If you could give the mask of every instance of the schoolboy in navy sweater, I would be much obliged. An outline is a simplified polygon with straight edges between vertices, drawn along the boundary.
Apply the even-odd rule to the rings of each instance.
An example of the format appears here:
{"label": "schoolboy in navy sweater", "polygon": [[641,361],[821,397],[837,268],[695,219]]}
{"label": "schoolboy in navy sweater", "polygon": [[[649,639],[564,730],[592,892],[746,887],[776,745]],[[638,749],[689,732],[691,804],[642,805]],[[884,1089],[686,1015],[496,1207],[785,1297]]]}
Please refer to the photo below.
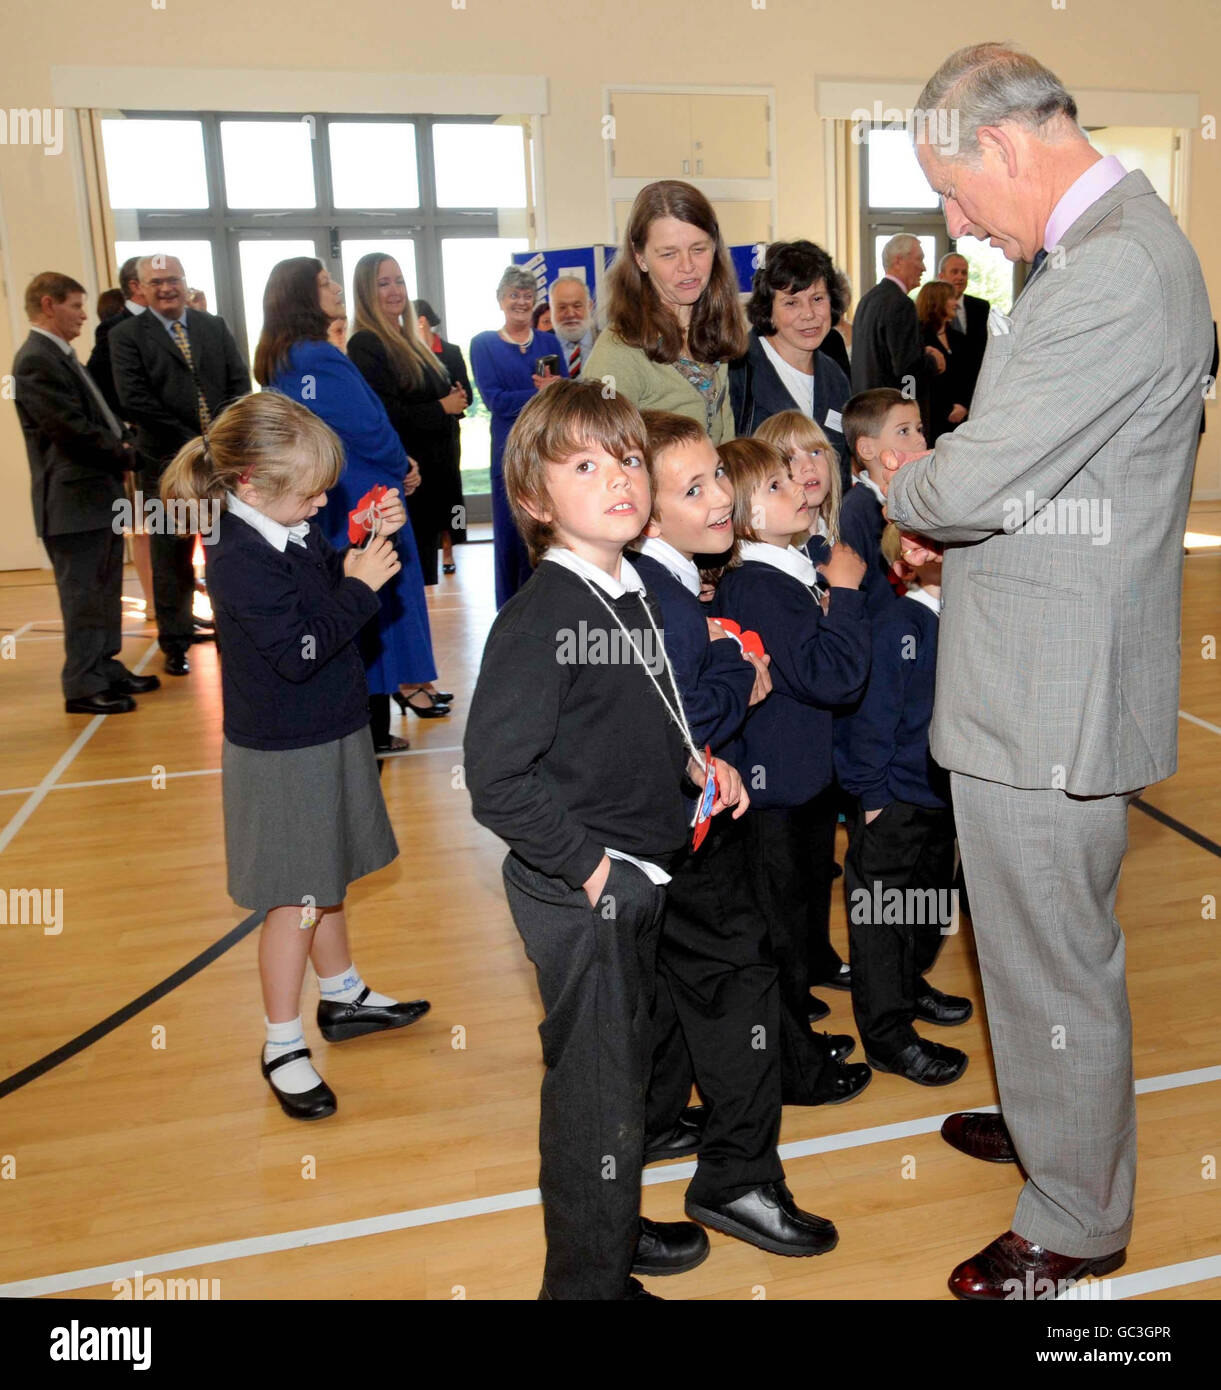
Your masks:
{"label": "schoolboy in navy sweater", "polygon": [[[702,785],[703,768],[688,758],[681,702],[659,639],[660,617],[622,551],[647,522],[650,509],[643,422],[630,401],[604,399],[601,384],[561,379],[524,407],[505,447],[505,485],[517,524],[538,569],[500,612],[488,638],[466,733],[464,762],[475,817],[510,845],[502,870],[510,909],[537,974],[545,1015],[540,1028],[546,1072],[541,1094],[540,1176],[547,1244],[543,1299],[596,1300],[648,1297],[631,1273],[673,1274],[696,1266],[708,1253],[707,1235],[692,1223],[648,1223],[639,1216],[644,1110],[656,952],[669,865],[688,839],[683,774]],[[717,764],[722,793],[713,812],[737,801],[742,785],[730,768]]]}
{"label": "schoolboy in navy sweater", "polygon": [[864,1065],[846,1066],[815,1039],[809,1028],[808,923],[824,900],[829,904],[836,812],[825,792],[832,782],[832,709],[856,698],[863,688],[869,663],[869,631],[864,597],[858,590],[865,562],[845,547],[837,545],[823,571],[830,587],[826,614],[818,598],[813,563],[789,544],[792,536],[808,528],[808,507],[802,486],[792,480],[782,454],[756,438],[724,443],[718,450],[733,485],[738,560],[723,572],[714,603],[715,611],[758,633],[771,660],[772,694],[753,711],[726,755],[749,786],[752,802],[747,818],[754,893],[768,920],[771,944],[780,972],[782,1003],[782,1085],[786,1103],[813,1104],[850,1099],[867,1084],[871,1073]]}
{"label": "schoolboy in navy sweater", "polygon": [[881,537],[886,524],[883,515],[884,496],[881,486],[885,472],[879,459],[882,449],[894,450],[901,458],[925,452],[919,405],[894,388],[878,388],[859,393],[850,399],[843,412],[845,439],[852,454],[855,482],[842,500],[839,520],[840,538],[865,560],[868,567],[863,585],[869,617],[874,618],[891,606],[899,594],[889,581],[890,568],[881,553]]}
{"label": "schoolboy in navy sweater", "polygon": [[930,994],[944,1007],[923,1014],[943,1022],[964,1022],[971,1012],[970,1000],[940,994],[923,979],[953,922],[954,830],[947,776],[929,752],[929,727],[933,711],[940,603],[941,555],[890,525],[883,540],[885,553],[912,582],[907,594],[874,620],[871,668],[865,695],[853,715],[843,722],[835,756],[840,783],[860,800],[845,863],[845,891],[849,928],[854,1014],[870,1064],[923,1085],[946,1085],[959,1078],[967,1066],[966,1053],[923,1039],[914,1029],[919,1001]]}
{"label": "schoolboy in navy sweater", "polygon": [[[655,1049],[646,1112],[646,1160],[699,1152],[697,1167],[686,1193],[686,1213],[707,1225],[775,1253],[799,1256],[822,1254],[838,1240],[833,1224],[796,1208],[776,1152],[782,1107],[778,976],[768,948],[766,922],[750,892],[743,820],[721,815],[698,850],[687,849],[673,867],[658,955],[658,991],[654,1014]],[[750,708],[769,698],[768,659],[745,655],[738,642],[707,617],[694,556],[727,550],[732,540],[732,493],[715,449],[701,426],[685,416],[646,411],[654,501],[652,517],[632,563],[662,606],[666,643],[694,738],[717,751],[740,731]],[[706,1105],[684,1115],[694,1076]],[[693,1117],[706,1117],[701,1136]]]}

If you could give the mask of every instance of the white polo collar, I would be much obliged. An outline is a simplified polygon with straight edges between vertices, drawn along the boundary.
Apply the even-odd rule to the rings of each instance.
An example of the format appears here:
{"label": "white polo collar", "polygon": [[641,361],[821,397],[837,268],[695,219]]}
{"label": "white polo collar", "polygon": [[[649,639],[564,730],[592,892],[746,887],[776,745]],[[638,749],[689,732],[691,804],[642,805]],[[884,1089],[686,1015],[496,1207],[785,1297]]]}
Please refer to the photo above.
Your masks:
{"label": "white polo collar", "polygon": [[738,545],[741,559],[769,564],[796,579],[809,589],[816,585],[817,575],[815,568],[809,557],[791,545],[785,548],[766,543],[743,541]]}
{"label": "white polo collar", "polygon": [[258,531],[273,547],[282,553],[286,551],[290,539],[305,549],[310,523],[305,519],[291,527],[286,526],[238,498],[234,493],[230,492],[226,500],[228,510]]}
{"label": "white polo collar", "polygon": [[653,559],[660,564],[671,574],[694,596],[699,597],[701,584],[698,566],[661,537],[645,537],[639,548],[641,553]]}
{"label": "white polo collar", "polygon": [[599,567],[564,547],[551,546],[542,559],[558,564],[601,588],[609,597],[619,599],[627,592],[646,593],[646,587],[625,556],[621,562],[620,581],[616,581],[613,577]]}
{"label": "white polo collar", "polygon": [[886,501],[886,497],[879,485],[872,480],[866,472],[861,472],[856,475],[854,485],[862,485],[872,492],[879,502],[885,505]]}
{"label": "white polo collar", "polygon": [[906,597],[929,608],[935,614],[940,616],[942,609],[942,600],[940,596],[935,596],[930,594],[918,585],[913,585],[906,593]]}

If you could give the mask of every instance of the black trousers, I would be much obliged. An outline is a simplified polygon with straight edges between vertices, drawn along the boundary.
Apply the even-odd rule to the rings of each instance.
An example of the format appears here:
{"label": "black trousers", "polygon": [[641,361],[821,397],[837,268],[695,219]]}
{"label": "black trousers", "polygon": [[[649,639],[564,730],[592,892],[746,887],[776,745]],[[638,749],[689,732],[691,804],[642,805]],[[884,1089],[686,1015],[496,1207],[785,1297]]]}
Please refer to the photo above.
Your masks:
{"label": "black trousers", "polygon": [[584,892],[539,872],[511,853],[502,868],[510,910],[536,972],[545,1015],[539,1029],[545,1067],[540,1106],[540,1178],[547,1246],[544,1285],[552,1300],[622,1299],[638,1242],[645,1092],[651,1041],[650,1018],[654,994],[657,946],[664,909],[664,892],[632,864],[614,858],[600,902],[592,910]]}
{"label": "black trousers", "polygon": [[60,679],[65,699],[75,699],[103,693],[110,685],[131,673],[117,658],[122,646],[121,625],[121,597],[123,577],[123,536],[108,528],[44,537],[44,543],[53,568],[64,628],[65,660]]}
{"label": "black trousers", "polygon": [[685,854],[666,889],[666,905],[658,956],[658,985],[653,1017],[654,1033],[653,1067],[646,1104],[646,1134],[659,1136],[669,1132],[689,1098],[693,1077],[708,1110],[702,1146],[687,1196],[702,1205],[731,1201],[756,1186],[784,1179],[776,1151],[781,1115],[779,975],[770,955],[766,922],[750,891],[746,827],[726,812],[716,817],[699,852]]}
{"label": "black trousers", "polygon": [[[150,534],[150,555],[153,574],[154,602],[160,648],[165,652],[184,654],[191,644],[194,633],[193,615],[194,571],[192,563],[195,541],[194,533],[169,535],[154,532]],[[162,468],[146,468],[141,475],[141,487],[145,497],[158,498]],[[163,529],[169,518],[162,517]]]}
{"label": "black trousers", "polygon": [[930,969],[942,944],[954,872],[954,823],[951,808],[929,808],[898,801],[890,803],[867,825],[862,811],[855,819],[845,864],[845,906],[848,919],[854,1015],[865,1053],[886,1062],[919,1038],[914,1026],[915,1002],[924,972]]}
{"label": "black trousers", "polygon": [[809,987],[813,988],[837,975],[843,962],[830,940],[830,911],[833,883],[835,837],[843,794],[837,783],[833,783],[811,802],[808,816],[810,838],[808,854],[812,879],[808,898],[806,939]]}
{"label": "black trousers", "polygon": [[817,919],[823,897],[829,901],[833,860],[831,855],[836,817],[834,802],[823,793],[799,808],[750,809],[746,814],[747,846],[752,892],[767,922],[770,951],[779,973],[782,1095],[785,1104],[810,1104],[821,1098],[820,1085],[830,1061],[824,1036],[812,1032],[809,1023],[809,934],[811,918]]}

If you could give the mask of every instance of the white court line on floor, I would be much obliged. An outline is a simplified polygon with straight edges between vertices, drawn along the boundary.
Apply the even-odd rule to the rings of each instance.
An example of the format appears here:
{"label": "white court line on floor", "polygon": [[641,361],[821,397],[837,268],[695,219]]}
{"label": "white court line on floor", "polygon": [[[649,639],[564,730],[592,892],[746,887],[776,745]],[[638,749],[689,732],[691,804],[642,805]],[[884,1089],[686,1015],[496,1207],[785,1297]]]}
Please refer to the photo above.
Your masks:
{"label": "white court line on floor", "polygon": [[[137,1268],[149,1277],[174,1270],[331,1243],[389,1232],[449,1222],[541,1204],[541,1194],[536,1188],[269,1235],[250,1237],[0,1285],[0,1297],[38,1297],[131,1278]],[[939,1130],[948,1113],[784,1144],[777,1149],[782,1160],[910,1137]],[[1137,1094],[1221,1081],[1221,1065],[1146,1079],[1136,1083]],[[1190,1273],[1198,1262],[1168,1266],[1125,1278],[1157,1277],[1164,1280],[1150,1287],[1165,1288],[1211,1276]],[[686,1180],[695,1172],[694,1162],[645,1171],[642,1182],[645,1187]],[[1182,1278],[1169,1278],[1170,1270],[1190,1271]],[[996,1105],[977,1109],[995,1114]]]}
{"label": "white court line on floor", "polygon": [[1180,718],[1212,732],[1221,736],[1221,727],[1218,726],[1182,710],[1177,712]]}
{"label": "white court line on floor", "polygon": [[[84,729],[36,787],[0,833],[0,854],[3,853],[63,773],[109,716],[99,715],[93,717]],[[134,673],[139,674],[157,649],[158,644],[154,641],[134,668]]]}
{"label": "white court line on floor", "polygon": [[[55,792],[78,789],[146,782],[152,781],[152,771],[141,775],[58,783],[47,789]],[[461,746],[440,746],[442,747],[413,749],[379,755],[384,758],[396,758],[446,753],[463,752]],[[206,768],[164,773],[166,779],[221,774],[222,768]],[[34,786],[0,789],[0,797],[29,793],[38,789]]]}
{"label": "white court line on floor", "polygon": [[[1199,1282],[1221,1276],[1221,1255],[1214,1255],[1194,1260],[1123,1275],[1107,1276],[1111,1300],[1131,1298],[1138,1295]],[[1069,1294],[1056,1300],[1063,1302],[1089,1300],[1090,1285],[1082,1284],[1075,1299]]]}

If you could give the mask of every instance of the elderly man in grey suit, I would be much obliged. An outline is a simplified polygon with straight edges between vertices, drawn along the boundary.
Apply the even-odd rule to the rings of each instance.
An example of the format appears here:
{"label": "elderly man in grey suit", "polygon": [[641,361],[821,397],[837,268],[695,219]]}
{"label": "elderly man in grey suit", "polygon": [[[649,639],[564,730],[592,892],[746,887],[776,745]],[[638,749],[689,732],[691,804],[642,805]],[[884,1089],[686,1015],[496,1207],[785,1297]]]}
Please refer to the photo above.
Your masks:
{"label": "elderly man in grey suit", "polygon": [[1057,78],[1029,56],[993,43],[960,50],[925,85],[913,124],[917,156],[944,209],[950,235],[989,238],[1011,259],[1035,262],[1009,321],[995,316],[969,421],[913,462],[889,458],[888,515],[903,528],[947,542],[932,754],[951,772],[954,809],[974,921],[1003,1116],[955,1114],[942,1127],[949,1143],[975,1157],[1020,1162],[1027,1175],[1011,1229],[952,1272],[951,1292],[970,1299],[1053,1297],[1071,1280],[1120,1268],[1131,1229],[1136,1147],[1135,1104],[1123,934],[1113,914],[1132,797],[1176,769],[1182,545],[1211,339],[1210,310],[1197,256],[1144,175],[1098,155],[1076,122],[1076,105]]}

